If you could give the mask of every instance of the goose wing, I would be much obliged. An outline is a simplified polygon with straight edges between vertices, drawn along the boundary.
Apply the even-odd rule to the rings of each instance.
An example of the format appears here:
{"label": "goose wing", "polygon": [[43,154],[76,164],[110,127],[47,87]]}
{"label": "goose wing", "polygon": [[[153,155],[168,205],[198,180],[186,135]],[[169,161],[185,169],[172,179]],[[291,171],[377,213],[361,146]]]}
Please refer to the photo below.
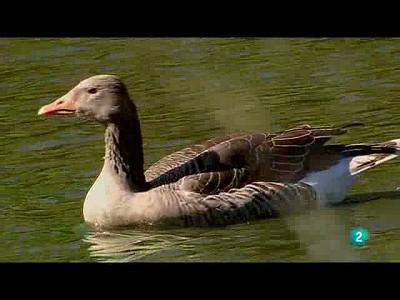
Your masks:
{"label": "goose wing", "polygon": [[188,147],[168,155],[162,158],[149,167],[145,172],[146,181],[150,182],[169,171],[183,165],[187,162],[198,156],[199,154],[213,146],[223,142],[234,138],[245,134],[243,133],[236,133],[234,134],[228,135],[211,139],[199,144],[192,145]]}
{"label": "goose wing", "polygon": [[246,184],[256,181],[266,181],[293,182],[302,178],[309,169],[314,169],[328,167],[334,160],[340,156],[340,151],[331,151],[328,156],[323,145],[334,135],[344,134],[349,126],[333,127],[313,127],[306,125],[272,134],[267,133],[237,134],[210,140],[202,144],[192,146],[167,156],[149,168],[144,175],[152,188],[162,185],[176,183],[175,186],[194,191],[209,194],[217,193],[234,188],[242,187]]}

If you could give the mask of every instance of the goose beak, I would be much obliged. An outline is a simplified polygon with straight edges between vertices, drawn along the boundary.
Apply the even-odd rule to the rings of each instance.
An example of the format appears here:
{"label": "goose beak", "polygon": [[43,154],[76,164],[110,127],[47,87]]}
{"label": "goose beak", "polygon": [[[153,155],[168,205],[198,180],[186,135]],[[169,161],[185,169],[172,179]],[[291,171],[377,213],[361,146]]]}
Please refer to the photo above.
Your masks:
{"label": "goose beak", "polygon": [[39,109],[38,114],[39,115],[47,115],[45,116],[54,115],[70,115],[75,114],[76,110],[75,102],[70,99],[66,99],[65,97],[62,97],[49,104],[45,105]]}

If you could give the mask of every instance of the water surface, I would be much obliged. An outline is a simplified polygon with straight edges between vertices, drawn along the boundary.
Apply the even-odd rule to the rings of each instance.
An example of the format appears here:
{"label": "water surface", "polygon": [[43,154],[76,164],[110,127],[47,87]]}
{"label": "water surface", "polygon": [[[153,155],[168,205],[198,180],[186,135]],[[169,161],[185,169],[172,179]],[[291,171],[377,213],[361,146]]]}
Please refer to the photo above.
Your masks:
{"label": "water surface", "polygon": [[[36,116],[38,108],[65,93],[82,79],[97,74],[115,74],[122,77],[138,107],[142,124],[146,167],[160,158],[187,145],[216,136],[241,130],[277,131],[302,124],[326,125],[357,121],[364,122],[366,127],[353,129],[335,141],[348,143],[383,141],[400,137],[400,39],[203,39],[190,38],[168,39],[0,39],[0,146],[0,261],[317,261],[400,261],[400,197],[384,197],[378,200],[329,208],[278,220],[266,220],[210,229],[133,229],[105,232],[93,232],[83,222],[81,209],[84,197],[102,167],[103,146],[103,129],[101,125],[77,119],[58,117],[45,119]],[[365,174],[353,189],[352,194],[392,191],[399,186],[400,160],[394,160]],[[367,246],[359,249],[351,246],[348,241],[349,230],[361,225],[371,231],[371,239]]]}

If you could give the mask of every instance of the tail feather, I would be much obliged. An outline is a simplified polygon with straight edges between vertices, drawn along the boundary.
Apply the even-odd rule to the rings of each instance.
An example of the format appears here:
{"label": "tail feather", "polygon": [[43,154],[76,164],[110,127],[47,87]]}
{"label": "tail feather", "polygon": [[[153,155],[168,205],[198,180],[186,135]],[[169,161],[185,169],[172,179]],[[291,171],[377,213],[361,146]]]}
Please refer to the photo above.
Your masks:
{"label": "tail feather", "polygon": [[356,156],[351,160],[350,165],[350,171],[351,175],[356,175],[365,171],[397,157],[400,155],[400,139],[396,139],[377,145],[384,148],[381,149],[386,149],[385,153],[376,153],[365,155]]}
{"label": "tail feather", "polygon": [[340,145],[342,144],[336,145],[326,145],[325,150],[329,153],[341,153],[342,156],[346,157],[350,157],[363,156],[373,154],[392,154],[397,153],[396,144],[387,142],[382,144],[360,144]]}
{"label": "tail feather", "polygon": [[[373,145],[351,145],[345,146],[352,155],[346,155],[338,161],[338,163],[325,170],[315,172],[311,172],[304,178],[301,181],[313,187],[316,191],[322,205],[336,203],[343,201],[348,191],[351,187],[360,173],[379,165],[400,155],[400,139],[396,139],[385,143]],[[340,145],[334,145],[334,147],[343,147]],[[334,151],[341,151],[339,148]],[[364,155],[363,153],[368,153]]]}

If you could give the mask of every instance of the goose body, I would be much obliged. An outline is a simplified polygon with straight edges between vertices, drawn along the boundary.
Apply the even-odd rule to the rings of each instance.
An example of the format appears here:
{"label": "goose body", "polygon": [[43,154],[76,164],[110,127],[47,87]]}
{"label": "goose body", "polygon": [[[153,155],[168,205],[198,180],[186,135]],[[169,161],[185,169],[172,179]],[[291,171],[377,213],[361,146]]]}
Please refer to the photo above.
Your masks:
{"label": "goose body", "polygon": [[83,116],[105,124],[105,151],[104,164],[101,172],[87,194],[83,208],[85,222],[100,227],[125,226],[144,223],[170,223],[180,226],[195,226],[222,225],[262,218],[270,218],[342,201],[355,180],[362,172],[398,156],[400,139],[378,144],[330,145],[326,143],[333,136],[345,133],[347,128],[358,124],[335,127],[313,127],[306,125],[276,133],[240,133],[212,139],[166,156],[151,166],[147,171],[143,170],[143,154],[140,124],[135,104],[130,100],[126,87],[118,77],[110,75],[97,75],[82,81],[67,94],[39,110],[39,115],[65,114]]}

